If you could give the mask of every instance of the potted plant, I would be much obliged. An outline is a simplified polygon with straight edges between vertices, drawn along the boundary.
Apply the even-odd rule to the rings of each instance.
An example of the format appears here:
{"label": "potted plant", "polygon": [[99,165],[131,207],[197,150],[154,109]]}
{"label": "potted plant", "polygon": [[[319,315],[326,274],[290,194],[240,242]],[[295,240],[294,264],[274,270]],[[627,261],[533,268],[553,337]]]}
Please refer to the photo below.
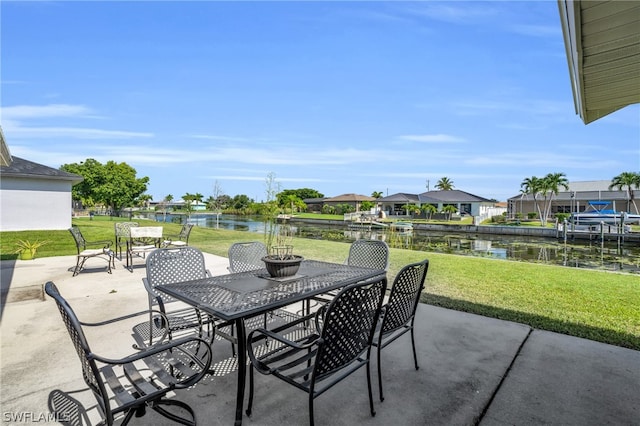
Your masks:
{"label": "potted plant", "polygon": [[262,258],[267,270],[272,277],[284,277],[291,276],[296,274],[302,261],[304,260],[302,256],[294,255],[292,242],[293,238],[293,233],[290,225],[286,223],[278,224],[279,209],[276,196],[279,191],[279,185],[275,180],[275,176],[272,172],[268,174],[266,182],[266,187],[267,199],[265,203],[264,217],[265,219],[265,243],[268,255]]}
{"label": "potted plant", "polygon": [[17,250],[13,253],[19,254],[19,258],[22,260],[30,260],[34,258],[38,248],[48,243],[48,241],[37,241],[32,242],[27,240],[19,240],[16,245],[17,245]]}

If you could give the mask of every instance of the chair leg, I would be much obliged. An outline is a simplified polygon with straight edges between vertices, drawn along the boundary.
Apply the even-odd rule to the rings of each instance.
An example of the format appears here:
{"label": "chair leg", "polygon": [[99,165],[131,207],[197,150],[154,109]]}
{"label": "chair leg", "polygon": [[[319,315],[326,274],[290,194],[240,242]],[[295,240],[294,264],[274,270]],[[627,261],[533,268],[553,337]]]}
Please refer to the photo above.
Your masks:
{"label": "chair leg", "polygon": [[80,269],[80,256],[77,256],[77,260],[76,265],[74,269],[73,274],[72,276],[76,276],[79,273]]}
{"label": "chair leg", "polygon": [[413,323],[412,321],[411,328],[411,336],[413,351],[414,361],[415,365],[415,369],[418,370],[419,368],[416,351],[415,341],[414,334],[414,330]]}
{"label": "chair leg", "polygon": [[310,426],[314,426],[314,404],[313,391],[312,391],[310,392],[309,393],[309,416]]}
{"label": "chair leg", "polygon": [[[187,404],[181,401],[176,400],[162,399],[154,404],[152,407],[154,411],[171,420],[178,423],[189,426],[196,426],[196,420],[195,413],[191,407]],[[191,419],[188,419],[177,415],[159,406],[160,404],[168,406],[175,406],[187,411]]]}
{"label": "chair leg", "polygon": [[377,348],[377,361],[378,377],[379,389],[380,401],[382,402],[384,401],[383,390],[381,371],[381,337],[378,341]]}
{"label": "chair leg", "polygon": [[374,409],[372,390],[371,381],[370,367],[370,363],[368,359],[367,361],[367,375],[368,393],[369,397],[370,407],[371,416],[374,417],[376,413]]}
{"label": "chair leg", "polygon": [[248,405],[246,411],[247,416],[251,416],[252,412],[252,408],[254,389],[254,369],[252,364],[250,364],[249,367],[249,392]]}

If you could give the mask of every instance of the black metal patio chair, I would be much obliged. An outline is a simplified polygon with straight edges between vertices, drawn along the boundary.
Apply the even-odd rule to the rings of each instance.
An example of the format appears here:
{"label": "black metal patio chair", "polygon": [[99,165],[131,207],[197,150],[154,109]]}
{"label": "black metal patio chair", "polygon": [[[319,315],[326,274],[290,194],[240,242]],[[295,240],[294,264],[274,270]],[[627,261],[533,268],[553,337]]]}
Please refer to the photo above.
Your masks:
{"label": "black metal patio chair", "polygon": [[385,241],[375,240],[360,239],[355,241],[351,244],[348,257],[346,263],[349,265],[377,269],[387,270],[389,266],[389,248]]}
{"label": "black metal patio chair", "polygon": [[[351,266],[355,266],[376,269],[388,270],[389,264],[389,248],[385,241],[378,240],[359,239],[351,243],[348,257],[345,263]],[[316,302],[327,303],[337,294],[338,290],[334,290],[323,294],[314,298]],[[307,301],[307,312],[310,312],[311,306],[310,301]]]}
{"label": "black metal patio chair", "polygon": [[252,271],[265,268],[265,264],[261,259],[267,255],[267,249],[265,245],[257,240],[252,242],[241,242],[232,244],[228,251],[229,266],[228,269],[231,273],[244,272]]}
{"label": "black metal patio chair", "polygon": [[[252,331],[248,337],[248,344],[250,363],[250,385],[247,415],[251,416],[254,394],[254,370],[266,375],[272,375],[308,393],[310,426],[314,426],[314,399],[362,367],[366,366],[369,402],[371,415],[375,415],[371,385],[370,368],[370,352],[376,324],[378,320],[387,283],[386,277],[346,286],[327,306],[313,314],[316,331],[309,330],[304,337],[294,338],[295,333],[294,329],[304,322],[305,318],[272,330],[262,328]],[[269,338],[273,343],[266,352],[261,342]]]}
{"label": "black metal patio chair", "polygon": [[412,344],[415,369],[419,369],[416,351],[414,333],[414,324],[416,311],[424,285],[430,261],[426,260],[408,265],[401,269],[394,281],[387,301],[382,308],[381,319],[373,345],[377,347],[378,373],[380,400],[384,401],[381,367],[381,350],[388,345],[406,333],[410,331]]}
{"label": "black metal patio chair", "polygon": [[[154,310],[155,306],[168,317],[168,331],[170,336],[175,333],[196,331],[200,337],[208,340],[212,343],[216,334],[232,342],[233,353],[235,356],[235,339],[233,335],[233,324],[212,317],[192,307],[186,307],[180,302],[165,293],[159,292],[155,287],[165,284],[186,282],[211,276],[211,273],[207,270],[203,253],[195,247],[188,246],[180,248],[164,248],[156,249],[147,256],[146,265],[146,276],[142,280],[148,295],[149,308]],[[153,330],[157,331],[151,318],[148,327],[149,339],[153,341]],[[229,329],[228,333],[222,329]],[[140,327],[135,330],[140,331]]]}
{"label": "black metal patio chair", "polygon": [[84,381],[95,396],[104,424],[111,425],[123,415],[122,425],[127,425],[134,415],[140,417],[145,414],[145,409],[149,407],[170,420],[187,425],[196,425],[196,418],[193,409],[184,402],[167,398],[168,393],[193,386],[205,376],[209,370],[211,362],[211,349],[207,342],[194,336],[165,341],[151,346],[120,359],[112,359],[101,356],[92,351],[83,331],[83,326],[102,326],[129,319],[142,314],[147,315],[145,311],[94,324],[80,322],[73,310],[67,302],[60,294],[54,283],[48,282],[45,286],[46,293],[55,300],[74,347],[80,359]]}
{"label": "black metal patio chair", "polygon": [[[107,272],[111,274],[112,267],[115,268],[115,262],[114,255],[110,248],[113,243],[111,240],[87,241],[78,227],[75,225],[68,229],[75,241],[77,251],[76,264],[73,272],[73,276],[78,275],[84,267],[86,261],[90,258],[101,258],[107,261]],[[100,248],[89,248],[92,247],[102,247]]]}

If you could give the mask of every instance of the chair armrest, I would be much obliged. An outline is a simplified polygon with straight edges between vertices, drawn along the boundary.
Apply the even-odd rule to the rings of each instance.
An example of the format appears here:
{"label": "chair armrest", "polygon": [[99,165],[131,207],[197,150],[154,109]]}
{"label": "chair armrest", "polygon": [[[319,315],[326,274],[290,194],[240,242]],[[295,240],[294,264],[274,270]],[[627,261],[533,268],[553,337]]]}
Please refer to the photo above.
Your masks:
{"label": "chair armrest", "polygon": [[109,248],[114,243],[110,240],[99,240],[97,241],[86,241],[85,244],[87,246],[102,246],[105,248]]}
{"label": "chair armrest", "polygon": [[[275,332],[263,328],[259,328],[252,331],[247,337],[248,345],[248,354],[252,365],[259,371],[264,374],[270,374],[272,370],[257,358],[253,349],[253,343],[263,339],[271,338],[287,346],[300,350],[307,349],[323,343],[323,340],[318,334],[309,335],[304,344],[292,341]],[[254,337],[254,334],[258,334],[259,336]]]}
{"label": "chair armrest", "polygon": [[[201,371],[197,374],[191,376],[180,382],[175,383],[175,388],[183,388],[191,386],[197,382],[205,375],[209,373],[212,357],[212,350],[208,342],[198,337],[192,336],[187,336],[163,344],[150,346],[138,352],[119,359],[112,359],[103,357],[93,353],[89,354],[88,356],[104,364],[117,365],[129,364],[163,352],[178,350],[184,354],[194,363],[201,367]],[[199,352],[197,355],[181,347],[190,343],[195,344],[199,351],[204,351],[205,353]]]}
{"label": "chair armrest", "polygon": [[81,326],[87,326],[91,327],[100,326],[111,324],[120,321],[133,318],[144,314],[149,315],[147,314],[153,313],[157,314],[163,317],[163,321],[168,321],[166,316],[163,312],[155,310],[146,310],[134,313],[123,316],[110,319],[94,323],[91,323],[80,321]]}

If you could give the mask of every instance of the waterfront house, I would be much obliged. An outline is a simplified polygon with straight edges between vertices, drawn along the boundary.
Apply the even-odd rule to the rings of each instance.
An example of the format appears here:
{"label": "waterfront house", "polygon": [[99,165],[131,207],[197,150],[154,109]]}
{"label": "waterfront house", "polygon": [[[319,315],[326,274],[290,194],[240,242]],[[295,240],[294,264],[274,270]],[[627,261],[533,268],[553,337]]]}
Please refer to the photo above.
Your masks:
{"label": "waterfront house", "polygon": [[[619,211],[627,211],[628,198],[626,188],[619,190],[617,188],[609,189],[612,181],[604,180],[598,181],[578,181],[568,183],[569,188],[567,191],[562,187],[557,195],[553,193],[553,198],[551,202],[551,214],[562,213],[583,212],[587,209],[590,201],[607,201],[611,203],[607,208],[608,209]],[[511,218],[520,217],[525,217],[530,213],[537,211],[532,194],[519,194],[508,199],[507,215]],[[638,213],[638,207],[631,202],[630,209],[630,213]],[[536,195],[538,205],[542,208],[543,196]]]}

